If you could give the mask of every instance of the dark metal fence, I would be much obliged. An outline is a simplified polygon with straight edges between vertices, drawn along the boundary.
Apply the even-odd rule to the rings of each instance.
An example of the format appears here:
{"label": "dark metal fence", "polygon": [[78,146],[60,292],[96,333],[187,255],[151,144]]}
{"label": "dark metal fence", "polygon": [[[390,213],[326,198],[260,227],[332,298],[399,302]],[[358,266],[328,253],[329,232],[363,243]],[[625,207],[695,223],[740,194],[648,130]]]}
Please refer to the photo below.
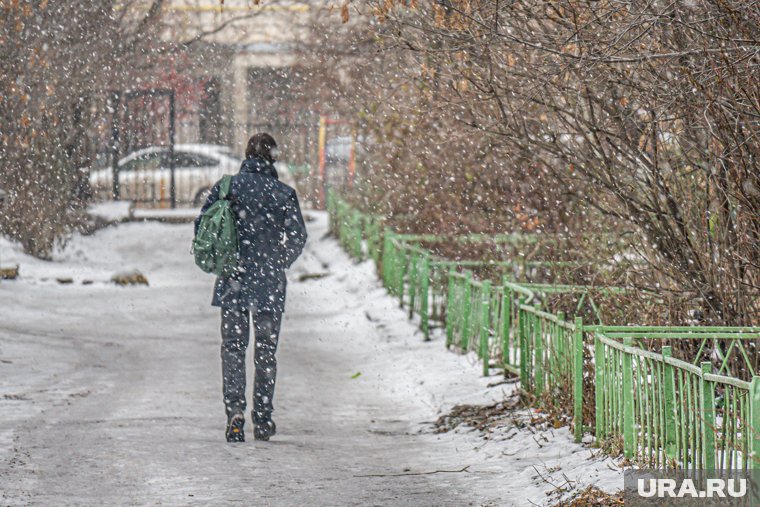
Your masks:
{"label": "dark metal fence", "polygon": [[150,89],[124,93],[114,92],[112,96],[113,107],[111,176],[112,190],[115,199],[128,199],[138,202],[152,202],[164,203],[167,199],[172,208],[176,206],[177,201],[174,147],[175,143],[175,96],[173,91],[168,89]]}
{"label": "dark metal fence", "polygon": [[[222,144],[232,133],[221,111],[218,94],[210,93],[188,100],[179,96],[170,88],[151,88],[138,90],[116,91],[93,102],[93,110],[97,110],[93,123],[94,154],[85,175],[95,200],[124,200],[133,202],[139,207],[159,207],[198,206],[203,203],[211,187],[224,175],[238,172],[245,147]],[[269,122],[250,122],[245,126],[249,134],[266,130],[276,138],[281,155],[277,164],[280,179],[295,187],[304,206],[322,207],[326,188],[341,189],[354,183],[356,137],[350,123],[306,114],[300,118]]]}
{"label": "dark metal fence", "polygon": [[89,182],[94,200],[128,200],[141,207],[157,207],[200,206],[211,188],[223,175],[238,172],[242,157],[228,146],[218,143],[224,136],[222,132],[211,132],[213,142],[201,142],[209,136],[209,125],[219,129],[219,118],[209,119],[202,108],[194,106],[179,109],[175,91],[166,87],[112,92],[108,100],[102,102],[95,157],[89,171]]}

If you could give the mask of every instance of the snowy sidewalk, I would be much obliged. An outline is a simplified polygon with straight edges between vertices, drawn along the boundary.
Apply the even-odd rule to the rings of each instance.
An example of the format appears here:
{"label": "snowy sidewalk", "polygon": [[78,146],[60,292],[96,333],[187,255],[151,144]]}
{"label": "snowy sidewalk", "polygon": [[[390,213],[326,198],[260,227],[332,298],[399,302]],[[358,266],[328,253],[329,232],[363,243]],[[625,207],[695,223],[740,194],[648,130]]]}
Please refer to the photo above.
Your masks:
{"label": "snowy sidewalk", "polygon": [[[290,274],[289,297],[278,353],[279,373],[274,404],[279,434],[270,442],[224,443],[218,310],[209,306],[213,278],[198,271],[189,252],[191,226],[138,222],[105,229],[90,237],[78,237],[51,263],[25,258],[0,239],[2,260],[21,263],[21,279],[0,284],[0,498],[2,505],[328,505],[545,505],[556,499],[547,481],[576,481],[576,492],[595,482],[607,490],[622,487],[622,476],[607,459],[589,459],[592,450],[574,444],[566,428],[533,433],[508,427],[498,438],[484,440],[479,432],[462,430],[435,435],[430,423],[456,403],[485,403],[507,395],[511,386],[486,387],[499,378],[483,379],[471,358],[447,352],[439,339],[426,343],[376,281],[371,264],[353,265],[332,239],[326,239],[326,215],[307,211],[312,218],[308,248]],[[113,272],[135,267],[147,276],[151,287],[116,287],[107,282]],[[304,274],[328,273],[324,278],[298,280]],[[73,278],[73,284],[58,285],[56,277]]]}

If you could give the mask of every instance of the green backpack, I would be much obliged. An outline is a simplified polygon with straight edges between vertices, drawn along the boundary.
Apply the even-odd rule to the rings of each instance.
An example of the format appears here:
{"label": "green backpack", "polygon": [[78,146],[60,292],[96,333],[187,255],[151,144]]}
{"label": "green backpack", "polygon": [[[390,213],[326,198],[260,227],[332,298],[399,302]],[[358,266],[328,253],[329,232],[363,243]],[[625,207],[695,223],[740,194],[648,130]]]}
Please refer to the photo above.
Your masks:
{"label": "green backpack", "polygon": [[231,207],[231,202],[227,199],[230,190],[232,176],[226,175],[221,179],[218,200],[212,204],[202,216],[195,236],[192,243],[192,251],[194,255],[196,264],[205,272],[220,275],[229,275],[237,267],[238,255],[238,235],[235,215]]}

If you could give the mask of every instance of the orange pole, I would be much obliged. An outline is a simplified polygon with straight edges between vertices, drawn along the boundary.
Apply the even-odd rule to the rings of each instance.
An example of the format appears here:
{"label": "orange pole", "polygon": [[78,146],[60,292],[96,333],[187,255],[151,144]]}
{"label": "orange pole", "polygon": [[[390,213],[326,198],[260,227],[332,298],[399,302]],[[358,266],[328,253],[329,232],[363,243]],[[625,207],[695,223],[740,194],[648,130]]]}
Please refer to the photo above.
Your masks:
{"label": "orange pole", "polygon": [[319,176],[318,181],[318,200],[317,207],[321,209],[324,205],[325,191],[325,167],[326,163],[325,158],[326,132],[327,118],[324,116],[320,116],[318,140],[318,172]]}

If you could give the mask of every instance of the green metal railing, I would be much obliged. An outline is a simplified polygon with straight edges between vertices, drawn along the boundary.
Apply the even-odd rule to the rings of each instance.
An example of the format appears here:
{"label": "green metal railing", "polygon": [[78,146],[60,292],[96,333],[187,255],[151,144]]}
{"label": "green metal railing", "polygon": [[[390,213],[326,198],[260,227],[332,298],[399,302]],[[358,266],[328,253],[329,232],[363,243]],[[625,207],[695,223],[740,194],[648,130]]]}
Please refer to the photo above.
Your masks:
{"label": "green metal railing", "polygon": [[452,271],[450,277],[447,308],[449,312],[447,319],[447,346],[453,345],[464,351],[475,351],[482,362],[484,376],[490,375],[491,342],[491,336],[501,334],[503,327],[501,327],[498,289],[493,290],[489,281],[474,281],[469,272],[463,275]]}
{"label": "green metal railing", "polygon": [[[519,375],[522,389],[540,398],[559,399],[563,408],[572,417],[574,438],[579,442],[585,429],[594,432],[598,443],[618,444],[625,457],[652,466],[686,468],[760,468],[760,377],[756,376],[760,328],[603,326],[588,286],[516,283],[511,278],[529,264],[514,262],[454,261],[438,257],[420,243],[437,241],[470,242],[483,239],[482,235],[442,237],[427,234],[401,235],[388,230],[378,218],[359,213],[340,200],[329,202],[331,228],[354,258],[375,260],[385,286],[411,316],[418,315],[425,338],[429,337],[431,321],[446,325],[446,346],[476,353],[482,362],[485,376],[493,365]],[[540,304],[549,294],[580,293],[576,314],[587,301],[598,319],[596,325],[585,325],[581,317],[549,312]],[[470,269],[485,269],[497,279],[479,279]],[[519,235],[500,235],[497,240],[512,241]],[[701,361],[709,349],[712,363]],[[689,353],[689,362],[674,356]],[[613,293],[622,289],[592,288]],[[681,347],[688,340],[697,345]],[[521,237],[528,244],[534,239]]]}
{"label": "green metal railing", "polygon": [[[655,327],[589,328],[594,337],[596,437],[598,441],[622,440],[623,455],[651,466],[697,469],[737,469],[760,468],[760,377],[756,376],[745,345],[760,338],[760,328],[698,327],[670,328]],[[673,345],[660,345],[658,351],[648,350],[653,342],[659,345],[666,340],[673,344],[687,340],[700,342],[696,360],[692,363],[673,357]],[[730,343],[726,353],[714,363],[699,361],[706,343],[714,340]],[[732,352],[744,362],[752,380],[742,380],[736,377],[722,374],[728,367]]]}
{"label": "green metal railing", "polygon": [[355,259],[360,260],[371,259],[376,263],[380,262],[383,230],[381,217],[360,212],[341,199],[334,192],[328,191],[326,203],[328,212],[330,229],[335,233],[344,249]]}
{"label": "green metal railing", "polygon": [[[381,272],[384,284],[392,294],[399,298],[400,305],[409,309],[409,318],[416,314],[420,316],[420,326],[427,340],[429,336],[431,321],[441,325],[445,323],[448,301],[449,274],[451,270],[486,269],[497,278],[490,283],[500,283],[513,277],[514,273],[514,263],[509,261],[448,260],[437,256],[417,243],[422,238],[431,243],[436,237],[429,235],[403,235],[385,231],[383,235],[384,239]],[[543,293],[582,292],[589,289],[581,286],[541,284],[519,284],[522,286],[535,287]],[[541,266],[553,264],[541,261],[521,262],[522,266]],[[451,237],[437,237],[439,241],[456,241]],[[503,241],[510,241],[514,236],[503,236]],[[587,297],[584,293],[579,304]],[[472,237],[466,241],[475,241]]]}
{"label": "green metal railing", "polygon": [[511,266],[509,262],[454,261],[441,258],[434,255],[429,251],[417,245],[409,235],[400,235],[385,231],[381,271],[384,285],[388,288],[389,292],[398,298],[401,306],[408,309],[410,319],[415,314],[420,317],[420,327],[426,339],[430,336],[431,321],[444,326],[448,297],[449,273],[452,269],[463,269],[469,267],[488,267],[494,269],[508,270]]}
{"label": "green metal railing", "polygon": [[458,272],[450,269],[446,308],[446,343],[449,348],[453,346],[464,351],[476,351],[483,362],[483,375],[488,375],[492,363],[514,374],[520,374],[520,350],[516,340],[517,334],[512,331],[516,316],[515,298],[517,294],[524,300],[533,301],[534,295],[530,289],[510,282],[504,277],[500,285],[493,285],[488,281],[477,281],[471,271]]}
{"label": "green metal railing", "polygon": [[571,407],[575,441],[580,441],[583,434],[583,392],[584,350],[583,323],[582,318],[576,317],[573,323],[565,321],[563,313],[556,314],[542,311],[538,305],[529,305],[521,301],[518,305],[518,316],[516,325],[520,354],[520,381],[523,388],[539,397],[546,393],[550,395],[556,400],[565,400],[564,405]]}

